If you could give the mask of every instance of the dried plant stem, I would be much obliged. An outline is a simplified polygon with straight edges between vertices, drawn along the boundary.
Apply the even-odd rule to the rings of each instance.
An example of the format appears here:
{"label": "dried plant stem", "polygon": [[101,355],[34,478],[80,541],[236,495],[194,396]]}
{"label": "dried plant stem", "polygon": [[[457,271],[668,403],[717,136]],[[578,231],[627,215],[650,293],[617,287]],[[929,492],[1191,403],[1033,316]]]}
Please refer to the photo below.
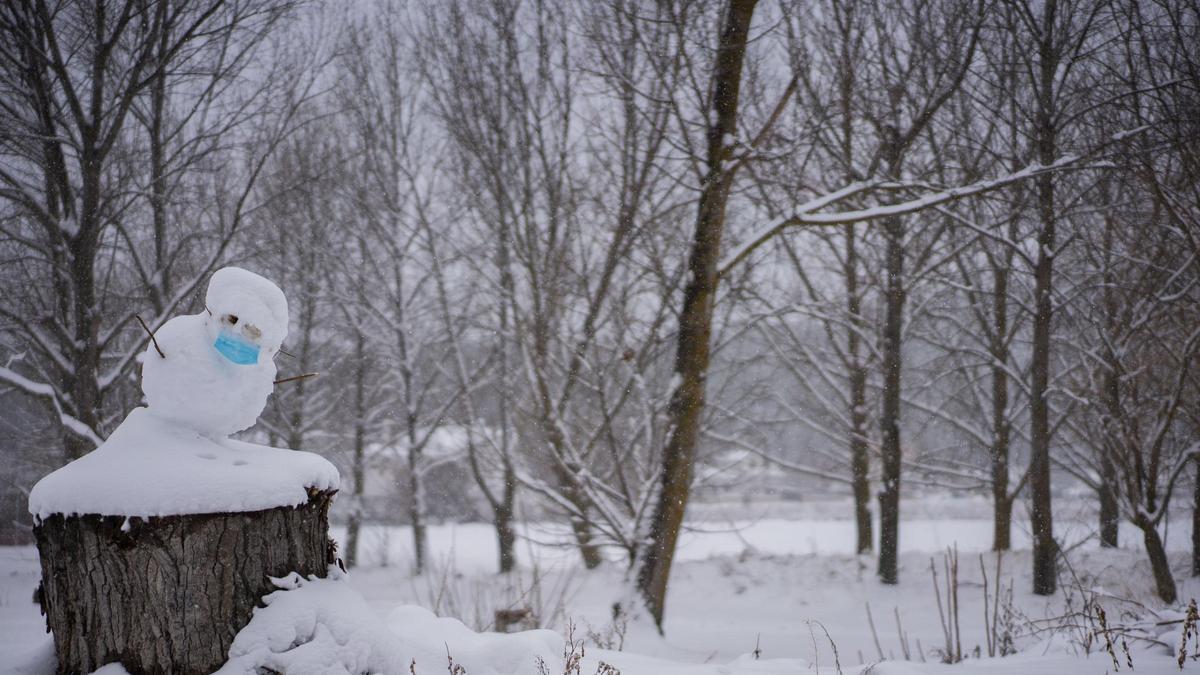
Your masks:
{"label": "dried plant stem", "polygon": [[953,619],[952,627],[955,640],[955,649],[954,656],[955,662],[962,662],[961,630],[959,618],[958,583],[958,560],[957,543],[952,549],[947,551],[947,565],[949,572],[947,579],[948,587],[948,594],[952,599],[951,611]]}
{"label": "dried plant stem", "polygon": [[[834,661],[835,672],[839,675],[844,675],[840,665],[840,657],[836,643],[830,635],[826,627],[819,621],[811,620],[805,622],[809,625],[810,633],[815,635],[812,627],[814,624],[821,629],[830,645]],[[814,668],[816,669],[815,653],[816,653],[814,648]]]}
{"label": "dried plant stem", "polygon": [[995,625],[990,620],[989,583],[983,556],[982,553],[979,557],[979,563],[981,571],[984,598],[983,609],[985,638],[987,653],[988,657],[995,657],[995,651],[994,637]]}
{"label": "dried plant stem", "polygon": [[948,548],[943,558],[943,566],[945,574],[946,602],[943,609],[935,561],[931,557],[930,566],[934,590],[945,641],[943,661],[947,663],[959,663],[962,659],[961,637],[959,617],[958,588],[958,559],[957,548]]}
{"label": "dried plant stem", "polygon": [[903,628],[901,619],[898,607],[894,607],[894,614],[899,638],[903,655],[906,661],[912,660],[908,637]]}
{"label": "dried plant stem", "polygon": [[869,601],[866,604],[866,611],[869,625],[871,629],[873,639],[880,661],[886,660],[881,647],[876,629],[870,608]]}

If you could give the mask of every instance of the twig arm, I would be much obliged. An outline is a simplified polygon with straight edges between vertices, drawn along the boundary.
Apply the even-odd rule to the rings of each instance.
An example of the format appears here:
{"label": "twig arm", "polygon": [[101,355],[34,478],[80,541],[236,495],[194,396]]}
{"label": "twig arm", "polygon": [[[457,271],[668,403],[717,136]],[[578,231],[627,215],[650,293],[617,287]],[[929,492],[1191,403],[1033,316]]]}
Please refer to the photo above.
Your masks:
{"label": "twig arm", "polygon": [[146,332],[160,357],[165,359],[165,354],[157,342],[155,334],[138,314],[134,316]]}

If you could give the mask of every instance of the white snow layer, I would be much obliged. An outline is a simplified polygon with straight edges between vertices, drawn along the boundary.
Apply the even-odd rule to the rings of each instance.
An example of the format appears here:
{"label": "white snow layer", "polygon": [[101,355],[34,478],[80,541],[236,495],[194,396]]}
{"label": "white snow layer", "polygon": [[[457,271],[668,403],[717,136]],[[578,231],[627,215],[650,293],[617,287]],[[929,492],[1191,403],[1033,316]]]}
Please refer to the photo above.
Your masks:
{"label": "white snow layer", "polygon": [[216,675],[250,675],[266,669],[291,675],[373,674],[402,675],[448,671],[449,658],[472,675],[509,675],[537,673],[539,658],[551,673],[561,673],[563,639],[553,631],[537,630],[514,634],[475,633],[455,619],[440,618],[417,606],[403,606],[392,612],[385,624],[367,605],[362,596],[345,582],[343,573],[331,566],[328,578],[291,576],[272,580],[282,589],[264,597],[265,607],[255,609],[251,622],[238,633],[231,648],[229,661]]}
{"label": "white snow layer", "polygon": [[333,465],[316,454],[272,448],[229,439],[214,439],[159,418],[146,409],[136,408],[101,447],[45,477],[35,485],[29,496],[29,511],[40,519],[52,514],[93,514],[138,517],[249,511],[305,504],[308,498],[306,487],[329,491],[339,487],[339,474]]}

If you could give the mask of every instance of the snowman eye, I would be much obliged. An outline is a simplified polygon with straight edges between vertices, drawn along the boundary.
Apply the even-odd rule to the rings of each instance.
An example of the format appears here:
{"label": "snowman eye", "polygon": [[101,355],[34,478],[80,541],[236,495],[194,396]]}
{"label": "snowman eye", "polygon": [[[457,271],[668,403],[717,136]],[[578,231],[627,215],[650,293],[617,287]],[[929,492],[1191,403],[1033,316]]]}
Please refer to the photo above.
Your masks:
{"label": "snowman eye", "polygon": [[236,325],[239,319],[237,315],[229,314],[225,316],[225,320],[231,325]]}

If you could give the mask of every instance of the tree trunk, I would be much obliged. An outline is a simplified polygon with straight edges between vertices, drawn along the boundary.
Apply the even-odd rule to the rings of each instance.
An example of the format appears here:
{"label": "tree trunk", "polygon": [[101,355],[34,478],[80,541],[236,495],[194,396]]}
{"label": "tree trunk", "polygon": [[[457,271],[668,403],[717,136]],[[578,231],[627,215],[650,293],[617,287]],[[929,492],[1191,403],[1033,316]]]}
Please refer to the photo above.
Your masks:
{"label": "tree trunk", "polygon": [[[512,571],[516,565],[513,523],[515,515],[515,495],[518,483],[511,455],[512,450],[510,434],[512,429],[509,388],[510,376],[508,342],[509,329],[508,300],[513,297],[514,283],[510,268],[508,223],[502,219],[501,234],[497,252],[497,266],[499,271],[503,298],[498,307],[499,315],[499,343],[500,365],[499,413],[501,426],[501,445],[500,452],[503,468],[503,483],[500,487],[501,494],[499,500],[493,500],[493,520],[498,539],[499,572],[503,574]],[[476,471],[476,479],[481,488],[487,493],[486,483],[481,473]]]}
{"label": "tree trunk", "polygon": [[1099,488],[1099,536],[1101,548],[1117,548],[1119,544],[1119,528],[1120,516],[1118,506],[1116,490],[1116,477],[1111,461],[1105,456],[1101,463],[1101,484]]}
{"label": "tree trunk", "polygon": [[223,665],[236,633],[247,624],[262,597],[276,589],[268,577],[281,577],[291,573],[324,575],[334,559],[334,548],[328,537],[328,509],[334,493],[310,491],[309,503],[298,507],[282,507],[256,512],[154,517],[147,520],[114,516],[50,516],[34,527],[42,568],[41,605],[54,640],[59,673],[88,673],[115,661],[134,673],[207,674]]}
{"label": "tree trunk", "polygon": [[[1050,340],[1052,313],[1052,288],[1056,222],[1054,177],[1047,172],[1036,179],[1040,231],[1037,238],[1038,252],[1034,273],[1034,303],[1030,392],[1031,424],[1030,490],[1031,494],[1031,527],[1033,535],[1033,593],[1041,595],[1052,595],[1056,589],[1056,568],[1057,548],[1053,536],[1052,504],[1049,448],[1050,444],[1049,401]],[[1039,77],[1035,141],[1039,160],[1044,166],[1053,163],[1056,150],[1056,129],[1053,88],[1058,60],[1054,38],[1054,27],[1057,2],[1048,0],[1043,7],[1043,40],[1039,48]]]}
{"label": "tree trunk", "polygon": [[[1115,292],[1119,283],[1114,272],[1113,263],[1116,222],[1111,209],[1105,209],[1105,225],[1102,242],[1103,264],[1104,350],[1102,390],[1101,397],[1108,416],[1103,420],[1104,440],[1098,448],[1100,471],[1100,483],[1098,491],[1099,505],[1100,546],[1108,548],[1118,548],[1119,516],[1117,498],[1118,483],[1114,461],[1114,440],[1122,437],[1118,422],[1122,417],[1121,388],[1121,361],[1113,351],[1112,341],[1120,329],[1121,320],[1119,316],[1118,299]],[[1108,182],[1103,179],[1099,184],[1102,204],[1111,204]]]}
{"label": "tree trunk", "polygon": [[1193,518],[1192,541],[1192,576],[1200,576],[1200,458],[1194,461],[1197,468],[1193,490]]}
{"label": "tree trunk", "polygon": [[[1056,547],[1054,542],[1050,484],[1050,467],[1049,450],[1050,438],[1048,393],[1051,307],[1051,256],[1049,252],[1054,247],[1052,187],[1042,191],[1044,225],[1039,237],[1039,257],[1035,272],[1035,288],[1036,308],[1034,318],[1032,353],[1030,490],[1031,494],[1031,526],[1033,533],[1033,589],[1035,594],[1052,595],[1056,588]],[[1049,177],[1042,177],[1040,182],[1049,182]]]}
{"label": "tree trunk", "polygon": [[[99,332],[101,317],[96,305],[94,267],[97,248],[96,235],[90,233],[98,230],[99,214],[81,215],[81,223],[90,224],[90,229],[81,228],[80,233],[69,240],[70,266],[75,296],[72,305],[75,341],[72,352],[73,369],[69,388],[75,407],[75,417],[84,427],[100,434],[99,422],[102,398],[98,380],[100,362]],[[94,441],[72,431],[67,437],[67,453],[69,459],[77,459],[96,447]],[[85,177],[85,188],[89,182],[100,182],[99,176]],[[84,199],[85,209],[98,198],[92,200]],[[99,209],[94,203],[90,208]],[[85,189],[85,196],[91,193]]]}
{"label": "tree trunk", "polygon": [[160,3],[155,9],[158,20],[162,26],[156,50],[156,56],[160,61],[149,92],[151,110],[148,130],[150,162],[150,201],[153,230],[154,256],[154,272],[148,289],[151,302],[157,314],[161,315],[165,312],[170,290],[169,285],[167,241],[167,169],[165,156],[167,140],[164,125],[166,112],[169,47],[172,15],[167,3]]}
{"label": "tree trunk", "polygon": [[993,551],[1006,551],[1011,549],[1011,530],[1013,499],[1007,495],[1002,496],[994,492],[994,528]]}
{"label": "tree trunk", "polygon": [[[570,522],[574,539],[586,569],[596,569],[603,561],[603,556],[595,540],[591,524],[588,519],[589,502],[586,494],[578,484],[577,477],[580,473],[580,468],[576,465],[564,466],[562,462],[554,461],[553,472],[563,498],[573,506],[574,513],[568,512],[567,517]],[[554,427],[547,434],[551,452],[563,457],[564,438]],[[543,418],[543,424],[554,425],[548,412]]]}
{"label": "tree trunk", "polygon": [[572,518],[571,522],[577,545],[586,569],[595,569],[604,561],[600,548],[596,543],[590,526],[585,520],[578,518]]}
{"label": "tree trunk", "polygon": [[[496,531],[498,544],[498,561],[500,573],[508,573],[515,567],[515,533],[513,529],[513,512],[511,494],[510,492],[501,508],[494,509],[494,526]],[[515,480],[515,477],[510,477],[509,480]]]}
{"label": "tree trunk", "polygon": [[852,459],[854,503],[856,527],[856,553],[861,554],[870,554],[873,550],[873,525],[870,507],[870,485],[868,475],[869,467],[866,443],[856,439],[852,444]]}
{"label": "tree trunk", "polygon": [[[993,329],[990,350],[993,361],[991,372],[992,396],[992,418],[991,477],[994,507],[994,528],[993,551],[1003,551],[1011,549],[1011,517],[1013,496],[1009,495],[1010,426],[1008,420],[1008,372],[1006,368],[1009,354],[1008,341],[1008,290],[1009,272],[1013,255],[1010,249],[1005,256],[1005,264],[993,267]],[[1011,238],[1015,233],[1015,224],[1009,230]]]}
{"label": "tree trunk", "polygon": [[884,384],[882,395],[881,434],[881,445],[880,538],[878,573],[881,583],[898,584],[897,556],[898,552],[901,465],[900,410],[902,316],[904,300],[903,277],[903,228],[898,218],[890,218],[885,223],[887,242],[887,262],[886,311],[883,338],[882,360]]}
{"label": "tree trunk", "polygon": [[361,329],[356,329],[355,335],[354,408],[354,437],[353,441],[352,478],[353,502],[347,529],[345,560],[347,567],[353,567],[357,564],[360,528],[361,524],[365,483],[365,456],[366,434],[366,376],[367,370],[365,337]]}
{"label": "tree trunk", "polygon": [[[306,435],[305,431],[306,399],[308,384],[307,378],[302,378],[290,384],[291,388],[289,399],[291,410],[287,418],[287,432],[286,447],[295,450],[303,450]],[[310,279],[304,283],[304,292],[300,306],[302,310],[299,317],[292,317],[301,327],[301,338],[297,358],[300,373],[311,372],[311,359],[313,348],[312,340],[314,308],[312,299],[316,296],[315,283]]]}
{"label": "tree trunk", "polygon": [[424,505],[423,482],[421,472],[420,452],[410,447],[409,454],[409,519],[412,530],[414,551],[414,564],[413,571],[415,575],[421,575],[425,570],[427,541],[426,526],[424,520]]}
{"label": "tree trunk", "polygon": [[1145,523],[1137,523],[1143,534],[1144,543],[1155,580],[1157,593],[1160,599],[1169,605],[1177,601],[1177,591],[1166,552],[1160,536],[1153,524]]}
{"label": "tree trunk", "polygon": [[863,328],[862,305],[858,287],[858,261],[855,226],[849,223],[845,228],[846,248],[844,272],[847,294],[847,309],[851,324],[847,329],[847,357],[849,364],[849,376],[850,396],[852,489],[854,497],[857,543],[856,552],[860,554],[870,553],[873,549],[873,527],[870,509],[869,451],[867,429],[866,391],[867,371],[862,361],[860,332]]}
{"label": "tree trunk", "polygon": [[684,290],[674,366],[677,381],[668,408],[669,434],[662,461],[658,499],[649,523],[648,538],[636,584],[655,622],[661,632],[670,569],[690,490],[695,452],[705,400],[705,381],[709,362],[713,307],[718,280],[717,271],[732,173],[724,166],[732,149],[727,143],[738,136],[737,117],[741,79],[748,33],[757,0],[730,0],[725,11],[715,62],[711,103],[713,110],[707,138],[707,172],[704,178],[688,263],[689,280]]}
{"label": "tree trunk", "polygon": [[361,524],[361,517],[357,510],[358,505],[348,518],[344,562],[348,569],[356,566],[357,562]]}

